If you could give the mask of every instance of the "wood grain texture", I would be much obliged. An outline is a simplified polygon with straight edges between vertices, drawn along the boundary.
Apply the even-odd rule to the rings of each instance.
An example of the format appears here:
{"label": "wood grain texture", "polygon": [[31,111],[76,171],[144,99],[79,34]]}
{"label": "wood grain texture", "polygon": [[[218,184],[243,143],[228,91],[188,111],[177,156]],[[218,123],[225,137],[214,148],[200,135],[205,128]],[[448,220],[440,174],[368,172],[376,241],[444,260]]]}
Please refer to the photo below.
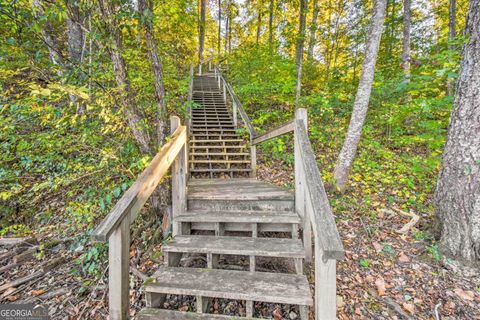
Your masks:
{"label": "wood grain texture", "polygon": [[137,316],[137,320],[252,320],[255,318],[251,318],[243,317],[222,315],[212,314],[200,314],[193,312],[184,312],[152,308],[143,308]]}
{"label": "wood grain texture", "polygon": [[167,294],[192,295],[198,296],[230,299],[260,301],[266,302],[305,305],[312,305],[313,303],[308,282],[306,277],[302,275],[260,272],[251,272],[211,269],[181,268],[161,268],[157,273],[157,283],[148,284],[145,288],[146,292],[153,292]]}
{"label": "wood grain texture", "polygon": [[294,120],[290,120],[271,130],[266,133],[261,135],[254,138],[252,144],[255,145],[268,140],[275,138],[279,136],[293,131],[294,129]]}

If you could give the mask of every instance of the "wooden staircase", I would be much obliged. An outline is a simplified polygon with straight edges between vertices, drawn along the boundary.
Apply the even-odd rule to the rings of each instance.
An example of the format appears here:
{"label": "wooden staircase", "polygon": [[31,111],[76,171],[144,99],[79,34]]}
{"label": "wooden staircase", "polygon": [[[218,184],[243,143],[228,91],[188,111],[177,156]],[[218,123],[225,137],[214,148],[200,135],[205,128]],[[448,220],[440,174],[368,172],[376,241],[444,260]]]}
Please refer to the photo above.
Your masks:
{"label": "wooden staircase", "polygon": [[[238,98],[216,68],[214,73],[194,76],[189,97],[200,105],[191,109],[187,126],[181,126],[179,117],[171,117],[171,137],[136,181],[125,193],[112,210],[92,234],[94,241],[109,241],[109,318],[115,320],[129,319],[129,290],[130,224],[170,168],[172,177],[172,239],[163,246],[165,263],[144,285],[146,305],[135,318],[140,320],[155,319],[175,320],[214,319],[259,319],[266,304],[285,305],[293,311],[293,319],[309,320],[309,311],[314,310],[316,319],[336,319],[336,261],[343,258],[344,252],[308,136],[306,110],[298,109],[294,119],[262,135],[257,135]],[[294,133],[295,165],[295,191],[291,192],[279,187],[244,175],[255,176],[256,145],[290,131]],[[237,111],[250,135],[248,145],[237,133]],[[303,274],[305,262],[314,269],[315,280],[314,299],[307,277]],[[234,312],[214,306],[225,300],[234,301],[241,306]],[[189,300],[189,311],[178,311],[169,301]],[[201,258],[201,264],[189,265],[191,255]],[[281,264],[280,268],[264,268],[265,260],[271,266]],[[284,319],[292,319],[291,312]]]}
{"label": "wooden staircase", "polygon": [[242,137],[237,133],[232,114],[228,108],[223,94],[213,74],[209,73],[201,76],[196,76],[193,81],[193,91],[192,100],[198,105],[191,110],[190,140],[189,143],[189,172],[191,177],[196,178],[208,178],[243,177],[248,176],[252,173],[249,149]]}

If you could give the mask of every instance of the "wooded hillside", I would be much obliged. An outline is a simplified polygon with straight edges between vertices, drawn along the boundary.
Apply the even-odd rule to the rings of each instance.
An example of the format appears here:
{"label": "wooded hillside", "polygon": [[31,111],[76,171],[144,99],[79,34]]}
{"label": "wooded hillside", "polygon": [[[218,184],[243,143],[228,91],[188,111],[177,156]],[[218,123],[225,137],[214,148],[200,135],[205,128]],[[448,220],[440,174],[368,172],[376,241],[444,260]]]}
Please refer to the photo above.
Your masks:
{"label": "wooded hillside", "polygon": [[[337,316],[342,319],[440,318],[473,319],[480,317],[480,0],[248,0],[168,0],[83,0],[20,0],[0,2],[0,257],[0,303],[41,301],[50,306],[58,305],[52,318],[99,319],[107,318],[107,244],[90,242],[92,232],[170,138],[169,117],[176,114],[185,124],[197,106],[188,96],[193,73],[207,73],[209,63],[219,66],[241,102],[258,135],[294,118],[295,109],[307,108],[309,135],[346,253],[346,260],[337,264]],[[141,283],[164,261],[161,248],[168,235],[171,206],[171,182],[169,176],[163,180],[132,227],[131,264],[131,317],[141,308]],[[294,135],[285,135],[258,145],[257,178],[293,190]],[[11,284],[13,280],[26,277],[40,263],[45,279]],[[296,319],[279,306],[266,309],[264,316],[279,319]],[[22,237],[35,242],[4,243],[5,239]],[[186,311],[190,306],[179,302],[171,308]],[[241,314],[242,306],[231,306],[233,315]],[[237,129],[237,134],[247,137],[247,128]],[[16,259],[28,247],[28,253]]]}

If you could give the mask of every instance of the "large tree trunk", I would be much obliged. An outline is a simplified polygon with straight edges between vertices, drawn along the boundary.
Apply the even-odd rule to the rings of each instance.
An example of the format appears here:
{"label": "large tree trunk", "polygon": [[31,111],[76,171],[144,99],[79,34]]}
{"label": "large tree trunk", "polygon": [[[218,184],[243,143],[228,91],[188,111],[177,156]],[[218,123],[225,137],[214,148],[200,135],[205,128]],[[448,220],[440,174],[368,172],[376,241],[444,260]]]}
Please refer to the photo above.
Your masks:
{"label": "large tree trunk", "polygon": [[157,104],[157,146],[161,146],[165,138],[166,130],[166,119],[165,90],[163,75],[163,66],[158,53],[158,48],[154,33],[152,21],[153,11],[153,0],[138,0],[139,14],[142,15],[141,21],[143,26],[147,49],[154,77],[155,96]]}
{"label": "large tree trunk", "polygon": [[384,23],[386,6],[386,0],[376,0],[374,6],[372,20],[367,37],[367,41],[365,49],[364,59],[358,88],[347,135],[337,161],[334,173],[337,189],[342,192],[345,189],[349,171],[356,153],[361,134],[364,121],[367,113],[372,84],[374,79],[375,67]]}
{"label": "large tree trunk", "polygon": [[125,61],[122,55],[123,52],[120,34],[111,1],[106,0],[99,0],[100,8],[103,19],[105,22],[106,28],[110,38],[110,47],[109,49],[118,89],[122,102],[127,121],[139,146],[142,153],[147,154],[153,154],[153,153],[149,145],[150,138],[147,130],[142,126],[139,115],[137,112],[137,105],[135,100],[135,96],[132,90],[126,69]]}
{"label": "large tree trunk", "polygon": [[306,13],[308,6],[308,0],[300,0],[300,8],[299,25],[299,29],[297,38],[296,49],[296,71],[297,75],[296,84],[296,89],[295,104],[297,109],[299,106],[299,101],[301,94],[301,81],[302,77],[303,55],[305,38],[306,30]]}
{"label": "large tree trunk", "polygon": [[199,73],[201,76],[202,72],[202,65],[204,61],[204,52],[205,36],[206,14],[206,0],[200,0],[200,9],[199,30],[199,53],[198,51],[199,57]]}
{"label": "large tree trunk", "polygon": [[319,11],[319,0],[314,0],[313,13],[310,29],[310,37],[308,47],[307,55],[307,59],[310,60],[313,58],[313,54],[314,48],[316,44],[316,34],[318,27],[317,23]]}
{"label": "large tree trunk", "polygon": [[437,216],[442,225],[441,247],[446,253],[468,261],[480,261],[480,27],[480,0],[471,0],[469,4],[469,10],[465,32],[469,39],[463,50],[463,55],[451,118],[435,195],[435,204]]}
{"label": "large tree trunk", "polygon": [[[449,43],[450,41],[449,49],[453,51],[454,50],[456,49],[455,45],[451,42],[455,39],[456,35],[456,0],[449,0],[449,21],[448,28],[449,26],[448,39]],[[454,93],[454,80],[451,78],[449,78],[447,84],[447,94],[451,97]]]}
{"label": "large tree trunk", "polygon": [[410,0],[404,0],[403,28],[402,54],[402,60],[405,79],[406,82],[409,82],[410,76],[410,40],[411,18],[411,4]]}

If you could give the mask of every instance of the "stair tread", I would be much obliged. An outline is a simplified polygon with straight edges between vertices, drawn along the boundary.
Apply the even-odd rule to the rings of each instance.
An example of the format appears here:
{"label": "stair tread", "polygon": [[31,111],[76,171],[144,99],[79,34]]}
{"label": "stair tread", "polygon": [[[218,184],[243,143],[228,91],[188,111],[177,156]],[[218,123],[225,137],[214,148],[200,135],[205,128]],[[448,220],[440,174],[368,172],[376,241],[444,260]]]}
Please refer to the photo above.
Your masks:
{"label": "stair tread", "polygon": [[252,170],[249,168],[211,168],[213,169],[207,168],[190,168],[189,171],[193,173],[195,172],[200,173],[206,173],[210,172],[214,173],[229,172],[249,172]]}
{"label": "stair tread", "polygon": [[207,153],[208,152],[200,153],[193,152],[188,154],[191,156],[249,156],[250,154],[251,153],[241,152],[235,153],[237,152],[221,153],[217,152]]}
{"label": "stair tread", "polygon": [[146,285],[145,292],[184,295],[189,295],[241,300],[261,301],[265,302],[304,305],[312,305],[313,302],[308,281],[305,275],[259,272],[248,272],[216,269],[161,267],[154,275],[157,282]]}
{"label": "stair tread", "polygon": [[256,318],[250,318],[234,316],[211,314],[201,314],[194,312],[185,312],[153,308],[143,308],[138,314],[136,319],[141,320],[218,320],[253,320]]}
{"label": "stair tread", "polygon": [[299,224],[301,221],[300,217],[296,213],[288,211],[214,211],[202,211],[188,211],[177,216],[176,216],[174,220],[180,222],[203,222],[210,223],[214,222],[231,223],[271,223],[294,224]]}
{"label": "stair tread", "polygon": [[250,163],[250,160],[217,160],[213,159],[211,160],[191,160],[188,162],[193,163],[199,163],[203,164],[207,163],[211,163],[229,164],[241,164]]}
{"label": "stair tread", "polygon": [[302,243],[299,239],[277,238],[264,238],[244,237],[222,236],[183,235],[178,235],[171,241],[162,247],[163,252],[201,253],[226,254],[237,255],[274,257],[295,258],[305,258],[305,252]]}
{"label": "stair tread", "polygon": [[220,179],[213,180],[207,179],[200,179],[189,182],[188,187],[188,199],[217,200],[294,200],[294,194],[291,192],[275,185],[253,179],[230,179],[226,180]]}

